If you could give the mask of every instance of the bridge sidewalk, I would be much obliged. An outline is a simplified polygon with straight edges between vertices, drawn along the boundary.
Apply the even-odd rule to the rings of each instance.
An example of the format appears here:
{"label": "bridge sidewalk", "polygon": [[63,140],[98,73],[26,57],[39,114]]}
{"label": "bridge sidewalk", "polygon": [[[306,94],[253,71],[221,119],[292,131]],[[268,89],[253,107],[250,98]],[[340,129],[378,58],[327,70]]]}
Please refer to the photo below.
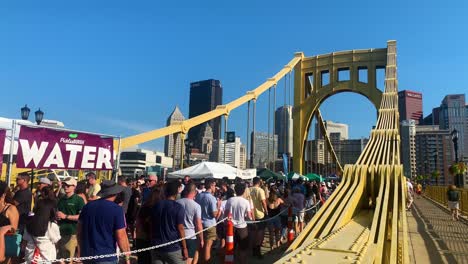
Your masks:
{"label": "bridge sidewalk", "polygon": [[422,197],[418,197],[414,199],[413,209],[407,213],[410,239],[409,240],[411,263],[468,263],[468,225],[461,221],[452,221],[452,218],[448,211],[442,209],[427,199]]}

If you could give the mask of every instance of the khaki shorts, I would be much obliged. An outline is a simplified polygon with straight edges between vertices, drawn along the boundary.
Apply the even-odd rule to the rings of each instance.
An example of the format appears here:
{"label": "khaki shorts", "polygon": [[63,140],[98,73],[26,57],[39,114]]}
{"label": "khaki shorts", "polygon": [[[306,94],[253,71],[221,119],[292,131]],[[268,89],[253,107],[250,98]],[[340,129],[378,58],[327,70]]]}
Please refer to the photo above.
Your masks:
{"label": "khaki shorts", "polygon": [[75,251],[77,247],[77,239],[76,235],[62,235],[60,240],[58,241],[57,245],[58,251],[57,258],[67,258],[74,257],[75,255]]}
{"label": "khaki shorts", "polygon": [[212,240],[216,240],[217,238],[216,226],[212,226],[214,227],[211,227],[205,231],[203,233],[204,239],[205,241]]}

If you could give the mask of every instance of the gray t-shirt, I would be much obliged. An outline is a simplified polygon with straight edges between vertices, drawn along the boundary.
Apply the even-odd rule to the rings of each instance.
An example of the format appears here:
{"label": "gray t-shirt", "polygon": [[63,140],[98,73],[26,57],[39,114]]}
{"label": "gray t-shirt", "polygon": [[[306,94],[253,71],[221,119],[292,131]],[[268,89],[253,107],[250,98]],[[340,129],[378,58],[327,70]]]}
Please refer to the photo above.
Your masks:
{"label": "gray t-shirt", "polygon": [[128,187],[124,187],[123,194],[123,201],[122,208],[124,212],[125,215],[127,212],[128,207],[130,199],[132,194],[132,190],[131,187],[127,186]]}
{"label": "gray t-shirt", "polygon": [[195,232],[196,219],[201,219],[201,206],[193,200],[187,198],[183,198],[176,201],[176,202],[183,206],[183,207],[185,211],[184,226],[185,234],[186,237],[190,236],[194,235],[189,239],[196,239]]}

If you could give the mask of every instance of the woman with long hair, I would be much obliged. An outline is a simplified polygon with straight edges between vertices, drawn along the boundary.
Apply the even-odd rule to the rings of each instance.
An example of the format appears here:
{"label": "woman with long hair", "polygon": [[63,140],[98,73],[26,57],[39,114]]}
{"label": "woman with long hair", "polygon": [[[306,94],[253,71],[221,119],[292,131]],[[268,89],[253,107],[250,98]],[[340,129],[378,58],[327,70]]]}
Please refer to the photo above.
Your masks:
{"label": "woman with long hair", "polygon": [[268,216],[270,219],[268,222],[269,233],[270,247],[272,251],[275,246],[280,248],[281,242],[281,227],[282,229],[281,220],[279,215],[281,212],[281,207],[285,202],[278,196],[277,192],[272,189],[269,196],[267,200]]}
{"label": "woman with long hair", "polygon": [[[135,224],[136,230],[136,238],[135,240],[136,248],[139,249],[145,248],[151,246],[151,236],[150,238],[151,230],[151,212],[154,205],[161,200],[162,190],[159,186],[155,186],[152,190],[151,196],[145,202],[141,207],[137,215]],[[151,263],[151,255],[149,251],[146,251],[137,253],[138,259],[138,263],[144,264],[147,263]]]}
{"label": "woman with long hair", "polygon": [[0,180],[0,227],[11,225],[14,230],[18,229],[19,218],[19,214],[17,209],[14,203],[13,196],[8,185],[4,182]]}
{"label": "woman with long hair", "polygon": [[87,203],[87,199],[86,195],[87,191],[87,182],[84,180],[78,182],[76,187],[75,189],[75,193],[83,199],[85,205]]}
{"label": "woman with long hair", "polygon": [[456,190],[456,186],[454,185],[450,185],[448,190],[447,192],[447,196],[448,206],[451,211],[452,215],[452,220],[454,221],[458,221],[459,219],[459,212],[458,214],[459,207],[460,195],[458,191]]}
{"label": "woman with long hair", "polygon": [[34,215],[29,220],[26,226],[24,238],[27,242],[25,253],[25,258],[27,263],[34,261],[35,255],[42,261],[48,262],[46,261],[56,259],[56,249],[55,244],[61,239],[58,225],[55,223],[56,207],[55,193],[51,187],[45,187],[41,189],[41,198],[37,203],[34,210]]}

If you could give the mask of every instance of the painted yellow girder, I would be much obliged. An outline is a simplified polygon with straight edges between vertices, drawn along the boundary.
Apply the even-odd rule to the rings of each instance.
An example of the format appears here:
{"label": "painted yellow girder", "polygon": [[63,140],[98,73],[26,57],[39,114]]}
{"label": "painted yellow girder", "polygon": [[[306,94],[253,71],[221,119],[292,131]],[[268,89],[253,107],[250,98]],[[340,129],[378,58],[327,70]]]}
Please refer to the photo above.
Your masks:
{"label": "painted yellow girder", "polygon": [[409,263],[407,222],[405,208],[406,182],[400,162],[400,151],[399,122],[396,69],[396,41],[387,42],[385,89],[379,109],[376,128],[372,130],[369,142],[355,165],[345,165],[343,180],[329,199],[309,223],[288,249],[284,257],[276,263],[321,263],[325,261],[329,263]]}

